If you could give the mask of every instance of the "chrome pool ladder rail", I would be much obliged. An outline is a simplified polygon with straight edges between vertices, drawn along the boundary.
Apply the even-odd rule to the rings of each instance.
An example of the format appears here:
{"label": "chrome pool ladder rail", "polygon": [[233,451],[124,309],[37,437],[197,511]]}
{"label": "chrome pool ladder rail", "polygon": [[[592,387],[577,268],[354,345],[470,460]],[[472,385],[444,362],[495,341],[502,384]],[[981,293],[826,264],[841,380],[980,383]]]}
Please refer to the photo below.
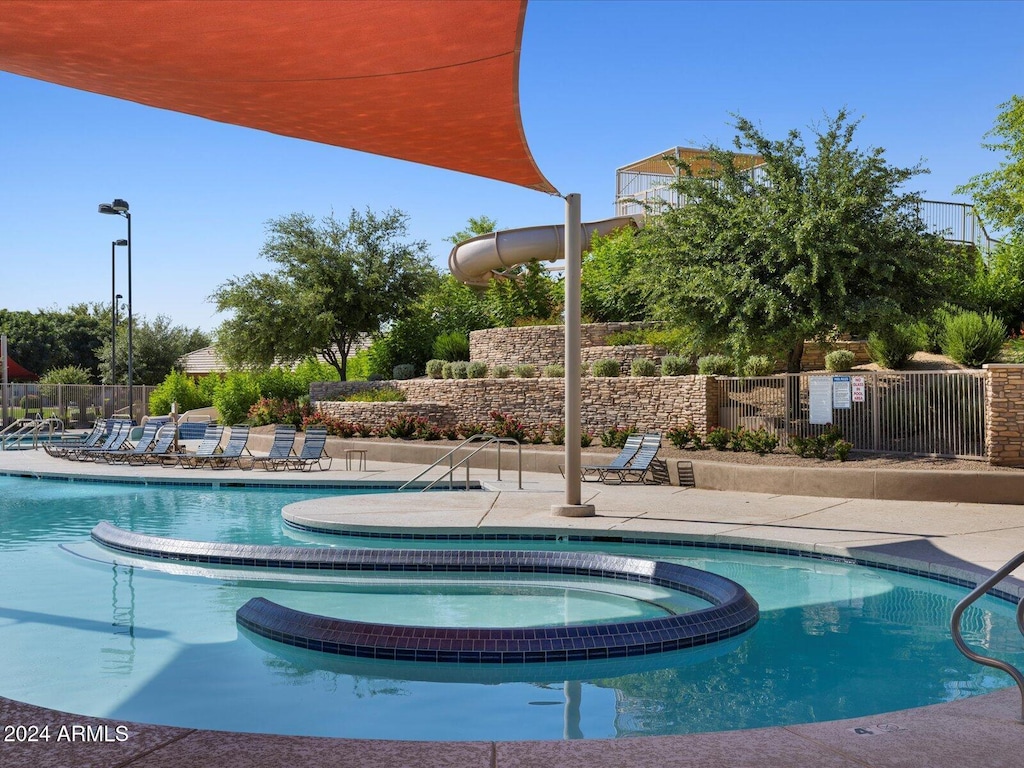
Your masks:
{"label": "chrome pool ladder rail", "polygon": [[0,431],[0,450],[7,450],[20,444],[23,438],[32,436],[32,446],[34,450],[38,449],[38,439],[40,430],[46,428],[51,439],[55,430],[64,433],[64,422],[59,418],[53,417],[42,419],[19,419]]}
{"label": "chrome pool ladder rail", "polygon": [[[509,437],[500,437],[490,434],[479,434],[471,436],[439,458],[414,477],[399,487],[399,491],[404,490],[422,478],[433,469],[442,465],[447,461],[447,471],[419,490],[426,491],[432,489],[447,476],[450,489],[454,487],[454,470],[465,465],[466,472],[465,485],[467,491],[470,486],[470,462],[472,458],[486,448],[493,445],[497,445],[497,479],[501,481],[501,444],[511,444],[517,447],[518,490],[522,490],[522,470],[521,445],[519,441]],[[482,443],[464,457],[455,462],[455,455],[463,448],[477,442]]]}
{"label": "chrome pool ladder rail", "polygon": [[[969,648],[963,639],[960,627],[962,616],[966,609],[998,583],[1024,563],[1024,551],[1010,560],[974,589],[955,606],[951,618],[951,630],[953,641],[960,652],[977,663],[1004,671],[1011,676],[1021,693],[1021,716],[1020,721],[1024,723],[1024,674],[1013,665],[1007,662],[980,654]],[[1024,596],[1018,600],[1016,611],[1016,621],[1018,630],[1024,635]]]}

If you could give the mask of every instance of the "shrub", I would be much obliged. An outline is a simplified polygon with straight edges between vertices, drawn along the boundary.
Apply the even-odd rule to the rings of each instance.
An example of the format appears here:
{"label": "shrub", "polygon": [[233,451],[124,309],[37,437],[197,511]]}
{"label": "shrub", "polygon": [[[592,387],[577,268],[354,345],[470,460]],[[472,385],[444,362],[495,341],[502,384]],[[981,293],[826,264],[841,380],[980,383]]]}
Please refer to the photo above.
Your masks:
{"label": "shrub", "polygon": [[819,435],[806,437],[795,435],[789,435],[789,447],[792,452],[803,458],[815,458],[824,460],[835,459],[845,461],[854,444],[842,439],[841,429],[833,425],[829,425]]}
{"label": "shrub", "polygon": [[426,375],[432,379],[439,379],[443,378],[443,369],[446,361],[438,359],[431,359],[426,364]]}
{"label": "shrub", "polygon": [[494,366],[491,371],[492,376],[495,378],[508,378],[512,373],[511,366],[500,364]]}
{"label": "shrub", "polygon": [[456,425],[455,430],[457,435],[463,439],[477,435],[487,433],[487,425],[477,422],[463,422]]}
{"label": "shrub", "polygon": [[724,427],[717,427],[708,432],[705,441],[708,445],[717,450],[723,451],[729,448],[733,442],[734,436],[732,430]]}
{"label": "shrub", "polygon": [[667,355],[662,358],[662,376],[678,376],[690,374],[692,372],[689,360],[681,356]]}
{"label": "shrub", "polygon": [[942,352],[962,365],[976,368],[994,360],[999,356],[1007,332],[1003,322],[990,313],[962,312],[947,319],[942,335]]}
{"label": "shrub", "polygon": [[697,373],[701,375],[710,376],[727,376],[733,374],[735,367],[733,361],[727,356],[719,354],[708,354],[697,359]]}
{"label": "shrub", "polygon": [[506,438],[511,438],[521,442],[526,438],[526,429],[522,422],[507,414],[495,410],[488,413],[488,417],[492,420],[489,431],[497,437]]}
{"label": "shrub", "polygon": [[451,365],[452,378],[459,379],[468,379],[468,363],[465,361],[455,361],[449,364]]}
{"label": "shrub", "polygon": [[764,455],[772,452],[778,447],[779,441],[778,435],[763,428],[755,430],[741,430],[737,436],[740,448],[743,450],[753,452],[759,455]]}
{"label": "shrub", "polygon": [[302,427],[305,429],[311,426],[322,426],[326,428],[329,435],[345,438],[351,438],[355,432],[355,425],[351,423],[318,411],[304,417],[302,421]]}
{"label": "shrub", "polygon": [[645,358],[639,358],[632,361],[631,368],[631,375],[638,377],[652,377],[657,375],[655,361]]}
{"label": "shrub", "polygon": [[433,346],[433,356],[438,359],[449,361],[465,361],[469,359],[470,355],[469,341],[465,334],[455,331],[440,334],[435,340]]}
{"label": "shrub", "polygon": [[689,421],[684,427],[673,427],[666,431],[665,435],[674,447],[681,449],[686,448],[691,442],[696,445],[699,439],[695,425]]}
{"label": "shrub", "polygon": [[81,366],[69,365],[50,369],[38,379],[40,384],[60,384],[87,385],[92,383],[92,377],[89,371]]}
{"label": "shrub", "polygon": [[921,349],[922,345],[919,329],[912,324],[895,325],[878,332],[872,332],[868,338],[868,350],[872,360],[881,367],[889,369],[903,369],[914,353]]}
{"label": "shrub", "polygon": [[524,442],[535,445],[544,443],[546,438],[547,428],[547,424],[542,424],[534,428],[529,428],[525,430]]}
{"label": "shrub", "polygon": [[647,343],[646,338],[648,332],[644,329],[634,329],[610,333],[606,338],[604,343],[609,346],[627,346]]}
{"label": "shrub", "polygon": [[247,372],[232,372],[227,375],[215,393],[213,405],[218,409],[222,423],[229,424],[241,423],[246,420],[249,410],[260,398],[261,394],[255,376]]}
{"label": "shrub", "polygon": [[593,434],[585,430],[581,431],[580,439],[581,447],[584,448],[590,447],[592,443],[594,438]]}
{"label": "shrub", "polygon": [[408,399],[403,391],[390,387],[377,387],[363,390],[349,395],[343,399],[347,402],[404,402]]}
{"label": "shrub", "polygon": [[451,379],[455,378],[453,366],[452,362],[445,362],[442,367],[442,375],[444,379]]}
{"label": "shrub", "polygon": [[1024,338],[1018,338],[1008,341],[1002,351],[1002,358],[1004,362],[1019,364],[1024,363]]}
{"label": "shrub", "polygon": [[564,424],[553,424],[549,426],[549,439],[552,444],[558,446],[564,445],[565,439],[565,428]]}
{"label": "shrub", "polygon": [[[171,371],[159,385],[152,392],[149,399],[149,407],[150,415],[162,415],[170,412],[172,403],[177,402],[179,412],[185,411],[210,405],[212,401],[207,401],[203,398],[197,385],[191,378],[179,371]],[[206,378],[218,378],[215,376]]]}
{"label": "shrub", "polygon": [[601,432],[600,440],[603,447],[612,447],[621,449],[625,445],[626,441],[633,430],[627,427],[621,426],[617,426]]}
{"label": "shrub", "polygon": [[395,439],[414,439],[417,433],[421,428],[421,422],[427,420],[423,417],[418,417],[407,414],[401,414],[385,422],[381,431],[382,435]]}
{"label": "shrub", "polygon": [[745,360],[743,369],[744,375],[749,377],[760,376],[767,376],[773,374],[775,369],[775,362],[771,357],[764,355],[752,355]]}
{"label": "shrub", "polygon": [[278,398],[264,398],[260,399],[250,407],[247,416],[248,422],[254,426],[261,426],[271,424],[289,424],[299,428],[310,414],[310,407],[308,403]]}
{"label": "shrub", "polygon": [[527,364],[521,364],[516,366],[513,370],[514,375],[519,378],[534,378],[537,372],[535,366]]}
{"label": "shrub", "polygon": [[542,376],[546,378],[565,378],[565,369],[563,365],[557,363],[545,365],[542,370]]}
{"label": "shrub", "polygon": [[620,363],[615,359],[598,359],[592,363],[591,370],[592,375],[596,377],[618,377],[620,374]]}
{"label": "shrub", "polygon": [[855,361],[855,355],[851,350],[839,349],[828,353],[825,357],[824,361],[826,370],[836,372],[850,371]]}
{"label": "shrub", "polygon": [[481,361],[467,362],[466,369],[468,378],[475,379],[485,378],[487,374],[488,370],[487,364]]}
{"label": "shrub", "polygon": [[415,366],[411,364],[399,364],[393,368],[392,376],[394,380],[406,380],[414,378],[416,374]]}

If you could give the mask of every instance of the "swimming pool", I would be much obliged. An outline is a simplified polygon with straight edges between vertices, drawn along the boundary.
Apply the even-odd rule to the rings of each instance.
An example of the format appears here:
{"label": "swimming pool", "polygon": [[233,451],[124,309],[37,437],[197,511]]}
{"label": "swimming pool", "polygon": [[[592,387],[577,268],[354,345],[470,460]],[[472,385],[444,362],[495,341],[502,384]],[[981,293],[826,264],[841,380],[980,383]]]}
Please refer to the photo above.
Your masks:
{"label": "swimming pool", "polygon": [[[450,740],[591,738],[684,733],[828,720],[952,700],[1011,684],[1004,675],[975,665],[958,655],[948,636],[948,618],[963,589],[898,573],[837,562],[672,546],[556,541],[489,544],[501,548],[613,552],[670,560],[721,574],[746,586],[761,606],[761,622],[748,634],[704,650],[660,655],[657,661],[545,665],[543,671],[509,668],[489,677],[457,665],[425,665],[331,658],[252,637],[235,624],[235,610],[252,597],[263,596],[290,606],[394,618],[408,612],[409,593],[377,581],[345,587],[318,576],[260,581],[244,569],[111,564],[109,555],[88,542],[90,529],[102,519],[135,531],[180,538],[309,546],[366,546],[372,542],[287,529],[280,520],[282,505],[337,491],[215,489],[56,482],[0,477],[0,645],[6,652],[0,695],[76,713],[203,728],[369,738]],[[530,621],[581,621],[580,610],[618,616],[649,609],[660,597],[642,592],[596,596],[586,584],[504,582],[498,588],[507,613]],[[433,611],[441,624],[461,623],[492,610],[495,587],[476,580],[417,581],[416,611]],[[1021,663],[1012,606],[988,597],[965,615],[968,641]]]}

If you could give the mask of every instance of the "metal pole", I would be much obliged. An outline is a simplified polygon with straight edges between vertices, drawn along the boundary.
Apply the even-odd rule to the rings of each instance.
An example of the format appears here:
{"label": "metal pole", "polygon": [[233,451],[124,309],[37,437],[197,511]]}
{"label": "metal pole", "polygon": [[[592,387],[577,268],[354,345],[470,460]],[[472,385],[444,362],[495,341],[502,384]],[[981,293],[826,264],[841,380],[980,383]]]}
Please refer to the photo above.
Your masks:
{"label": "metal pole", "polygon": [[111,350],[110,373],[110,383],[112,386],[116,385],[116,377],[115,373],[116,359],[116,282],[115,278],[116,268],[116,241],[112,241],[111,252],[111,283],[112,289],[111,298]]}
{"label": "metal pole", "polygon": [[552,510],[553,515],[573,517],[591,516],[595,514],[594,506],[581,504],[581,328],[581,199],[579,194],[571,193],[566,196],[566,218],[564,238],[566,268],[565,273],[565,427],[565,497],[563,505],[553,505]]}
{"label": "metal pole", "polygon": [[133,325],[132,302],[132,249],[131,214],[125,210],[123,214],[127,220],[127,270],[128,290],[127,294],[128,348],[127,375],[128,393],[129,419],[134,421],[133,373]]}
{"label": "metal pole", "polygon": [[2,414],[0,417],[0,428],[6,426],[8,415],[8,351],[7,338],[6,334],[0,334],[0,403]]}

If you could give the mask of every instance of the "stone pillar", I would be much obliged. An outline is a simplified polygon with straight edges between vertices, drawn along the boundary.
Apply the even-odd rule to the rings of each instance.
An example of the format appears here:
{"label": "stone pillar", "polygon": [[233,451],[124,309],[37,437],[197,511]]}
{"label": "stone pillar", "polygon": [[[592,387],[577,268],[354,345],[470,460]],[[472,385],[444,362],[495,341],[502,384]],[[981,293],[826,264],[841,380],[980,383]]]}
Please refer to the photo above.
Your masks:
{"label": "stone pillar", "polygon": [[986,420],[986,436],[988,459],[991,464],[1007,466],[1024,466],[1024,393],[1024,365],[1014,364],[987,364],[982,367],[986,374],[986,393],[985,398]]}

